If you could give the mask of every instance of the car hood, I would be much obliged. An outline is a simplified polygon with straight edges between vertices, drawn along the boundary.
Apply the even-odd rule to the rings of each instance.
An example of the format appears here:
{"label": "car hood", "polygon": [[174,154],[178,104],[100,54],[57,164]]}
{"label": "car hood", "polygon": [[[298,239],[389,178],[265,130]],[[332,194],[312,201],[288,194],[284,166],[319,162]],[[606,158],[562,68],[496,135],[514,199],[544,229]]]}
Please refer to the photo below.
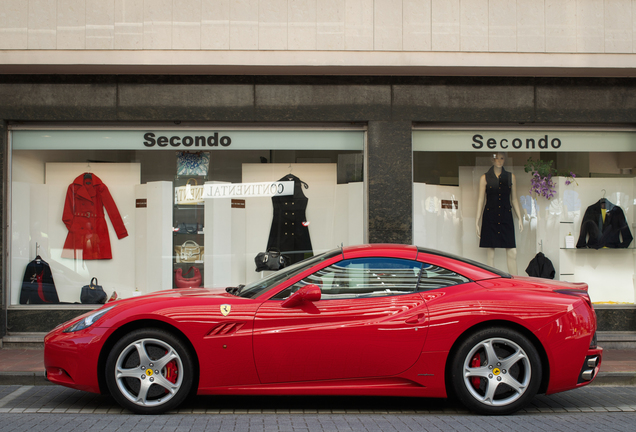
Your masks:
{"label": "car hood", "polygon": [[160,291],[138,296],[122,299],[107,303],[108,306],[116,305],[126,305],[138,303],[156,302],[158,301],[183,298],[202,297],[210,299],[217,298],[221,300],[226,301],[233,299],[239,299],[241,298],[227,292],[225,288],[181,288],[179,289],[172,289]]}

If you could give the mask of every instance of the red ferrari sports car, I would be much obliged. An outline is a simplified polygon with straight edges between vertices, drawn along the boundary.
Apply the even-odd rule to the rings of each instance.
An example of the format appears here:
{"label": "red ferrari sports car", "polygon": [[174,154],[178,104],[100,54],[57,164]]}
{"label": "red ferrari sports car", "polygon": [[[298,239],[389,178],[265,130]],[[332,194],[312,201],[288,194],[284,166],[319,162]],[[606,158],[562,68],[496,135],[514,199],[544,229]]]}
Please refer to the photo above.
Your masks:
{"label": "red ferrari sports car", "polygon": [[176,408],[189,394],[298,395],[381,395],[443,398],[453,394],[468,408],[481,414],[510,414],[527,405],[538,392],[552,394],[589,384],[599,371],[603,349],[596,346],[596,318],[585,284],[513,276],[462,258],[414,246],[396,245],[368,245],[335,249],[287,267],[249,285],[216,289],[182,288],[109,303],[54,329],[45,337],[45,368],[50,382],[90,392],[109,393],[124,407],[139,414],[155,414]]}

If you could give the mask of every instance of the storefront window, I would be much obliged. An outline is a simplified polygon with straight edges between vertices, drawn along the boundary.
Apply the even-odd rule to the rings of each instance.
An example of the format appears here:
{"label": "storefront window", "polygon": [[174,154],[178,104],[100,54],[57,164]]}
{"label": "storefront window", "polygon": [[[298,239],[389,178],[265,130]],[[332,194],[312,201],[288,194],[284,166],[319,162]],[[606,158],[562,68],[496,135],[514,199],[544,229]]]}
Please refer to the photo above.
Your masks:
{"label": "storefront window", "polygon": [[[586,131],[552,128],[476,130],[466,128],[461,130],[417,130],[413,132],[414,162],[414,244],[456,254],[488,264],[516,275],[550,277],[558,280],[587,283],[592,300],[599,304],[632,304],[636,302],[634,278],[636,274],[634,231],[635,178],[632,170],[636,165],[636,133],[629,131]],[[552,168],[552,178],[533,174],[539,164]]]}
{"label": "storefront window", "polygon": [[[337,246],[364,243],[366,236],[364,230],[363,156],[364,130],[328,130],[110,129],[40,129],[35,127],[11,130],[10,271],[10,305],[82,306],[82,286],[99,285],[109,298],[115,291],[120,299],[176,287],[224,287],[250,283],[286,266]],[[256,270],[255,256],[268,259]]]}

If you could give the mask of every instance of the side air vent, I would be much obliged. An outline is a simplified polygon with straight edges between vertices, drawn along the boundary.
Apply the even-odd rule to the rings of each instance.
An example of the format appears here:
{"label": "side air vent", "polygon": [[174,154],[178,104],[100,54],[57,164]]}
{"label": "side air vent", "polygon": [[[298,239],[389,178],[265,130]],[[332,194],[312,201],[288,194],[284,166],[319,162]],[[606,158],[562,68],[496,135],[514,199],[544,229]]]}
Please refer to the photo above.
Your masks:
{"label": "side air vent", "polygon": [[230,322],[228,323],[223,323],[219,324],[211,329],[207,336],[222,336],[232,334],[240,330],[245,324],[241,322]]}

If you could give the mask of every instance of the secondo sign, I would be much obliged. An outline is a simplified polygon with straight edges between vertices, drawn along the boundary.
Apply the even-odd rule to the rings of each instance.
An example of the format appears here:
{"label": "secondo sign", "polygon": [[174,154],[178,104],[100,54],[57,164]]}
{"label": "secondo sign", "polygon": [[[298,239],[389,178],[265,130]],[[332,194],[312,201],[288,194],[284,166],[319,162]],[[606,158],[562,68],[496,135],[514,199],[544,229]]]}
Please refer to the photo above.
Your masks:
{"label": "secondo sign", "polygon": [[573,152],[608,151],[636,151],[636,133],[629,131],[588,131],[556,130],[530,130],[421,130],[413,132],[413,151],[490,152]]}

